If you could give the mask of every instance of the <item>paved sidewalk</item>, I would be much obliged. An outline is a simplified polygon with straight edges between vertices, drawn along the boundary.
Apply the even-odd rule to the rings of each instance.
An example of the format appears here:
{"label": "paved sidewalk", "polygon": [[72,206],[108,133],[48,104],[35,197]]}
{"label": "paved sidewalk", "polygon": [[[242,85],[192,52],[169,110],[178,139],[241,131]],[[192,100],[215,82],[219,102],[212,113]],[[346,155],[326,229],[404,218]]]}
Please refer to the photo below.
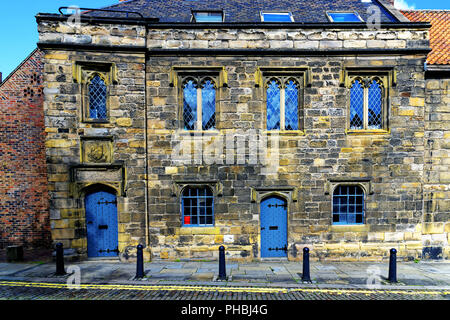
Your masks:
{"label": "paved sidewalk", "polygon": [[[450,262],[397,262],[397,275],[398,283],[394,284],[387,282],[388,268],[388,263],[368,262],[354,262],[350,263],[342,262],[327,263],[311,261],[310,270],[312,283],[305,283],[301,281],[302,271],[302,262],[273,261],[248,263],[226,262],[227,281],[217,281],[218,269],[218,261],[202,262],[175,262],[155,261],[144,265],[145,275],[144,279],[135,279],[136,269],[136,263],[123,263],[110,261],[95,260],[65,264],[66,271],[79,267],[81,278],[81,283],[124,284],[157,284],[240,286],[294,287],[333,288],[370,288],[368,284],[374,285],[379,284],[379,289],[450,289]],[[7,281],[25,281],[66,282],[69,276],[55,276],[55,263],[0,263],[0,280]]]}

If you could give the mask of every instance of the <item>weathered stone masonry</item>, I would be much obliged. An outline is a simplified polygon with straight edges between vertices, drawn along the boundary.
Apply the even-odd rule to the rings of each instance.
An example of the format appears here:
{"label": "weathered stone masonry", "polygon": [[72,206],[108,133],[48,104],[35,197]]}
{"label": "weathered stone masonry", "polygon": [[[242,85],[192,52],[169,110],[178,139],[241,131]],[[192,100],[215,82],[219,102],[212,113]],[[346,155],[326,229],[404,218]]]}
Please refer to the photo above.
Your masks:
{"label": "weathered stone masonry", "polygon": [[[387,256],[390,248],[397,247],[399,257],[410,259],[420,258],[427,239],[423,200],[426,149],[426,124],[424,63],[429,44],[427,28],[370,30],[336,29],[160,29],[128,24],[123,25],[83,23],[80,31],[70,29],[63,20],[39,17],[40,47],[45,48],[45,109],[53,239],[85,253],[86,244],[83,198],[85,188],[97,183],[109,184],[118,194],[120,257],[127,259],[137,243],[146,244],[148,257],[167,259],[216,257],[218,246],[225,244],[230,258],[249,260],[259,258],[259,200],[269,190],[285,196],[288,201],[288,259],[299,260],[303,246],[308,245],[314,258],[342,260],[376,260]],[[218,138],[240,129],[264,129],[264,93],[255,76],[266,67],[308,70],[311,79],[303,89],[304,127],[301,132],[280,134],[280,168],[276,175],[261,175],[261,165],[177,165],[170,159],[179,133],[179,86],[173,84],[179,67],[204,68],[215,66],[227,73],[227,86],[218,87],[217,114],[217,131],[211,134]],[[387,70],[396,77],[389,87],[388,131],[357,134],[347,132],[348,90],[343,84],[342,70]],[[115,64],[118,81],[110,86],[110,117],[108,123],[94,124],[80,122],[81,104],[80,84],[73,80],[73,65],[84,61]],[[202,183],[212,186],[215,196],[215,227],[183,228],[180,222],[180,185]],[[364,226],[331,226],[331,186],[347,181],[361,184],[367,189]],[[80,163],[81,141],[87,137],[111,138],[113,154],[111,164],[98,164],[105,172]],[[442,224],[441,241],[444,257],[448,257],[448,217],[434,216]],[[72,179],[69,171],[82,167],[92,173]],[[124,175],[112,174],[112,164],[123,168]]]}

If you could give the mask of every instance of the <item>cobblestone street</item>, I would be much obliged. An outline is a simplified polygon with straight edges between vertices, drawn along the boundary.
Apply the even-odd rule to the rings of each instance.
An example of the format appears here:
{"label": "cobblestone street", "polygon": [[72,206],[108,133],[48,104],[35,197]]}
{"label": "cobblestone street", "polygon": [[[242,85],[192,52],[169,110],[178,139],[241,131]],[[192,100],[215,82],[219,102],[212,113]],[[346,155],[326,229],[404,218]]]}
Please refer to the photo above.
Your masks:
{"label": "cobblestone street", "polygon": [[5,300],[115,300],[450,300],[450,290],[406,290],[402,289],[394,290],[344,289],[292,288],[272,287],[219,286],[177,285],[126,285],[116,284],[112,285],[92,284],[81,284],[79,289],[69,288],[66,284],[60,283],[16,282],[0,281],[0,299]]}

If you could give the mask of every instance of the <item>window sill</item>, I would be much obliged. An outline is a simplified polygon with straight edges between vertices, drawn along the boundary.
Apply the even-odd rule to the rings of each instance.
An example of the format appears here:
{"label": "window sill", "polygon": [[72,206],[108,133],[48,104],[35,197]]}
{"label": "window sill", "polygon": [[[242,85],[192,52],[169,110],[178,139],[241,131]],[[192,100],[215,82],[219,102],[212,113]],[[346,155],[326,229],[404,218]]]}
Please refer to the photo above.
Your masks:
{"label": "window sill", "polygon": [[369,225],[365,224],[357,224],[347,225],[341,224],[343,225],[339,225],[335,224],[337,225],[331,225],[329,231],[334,232],[368,232],[369,230]]}
{"label": "window sill", "polygon": [[82,123],[90,123],[103,124],[107,124],[111,122],[107,119],[97,120],[99,119],[83,119]]}
{"label": "window sill", "polygon": [[176,234],[179,235],[216,235],[220,234],[220,229],[219,227],[209,226],[183,226],[176,229]]}
{"label": "window sill", "polygon": [[301,130],[264,130],[263,133],[269,135],[275,135],[292,136],[304,136],[305,134],[305,132]]}
{"label": "window sill", "polygon": [[350,135],[386,135],[390,134],[390,129],[388,130],[381,129],[367,130],[354,130],[346,129],[346,133]]}
{"label": "window sill", "polygon": [[181,136],[214,136],[219,135],[220,131],[218,130],[185,130],[179,129],[181,130],[177,130],[177,134],[178,134]]}

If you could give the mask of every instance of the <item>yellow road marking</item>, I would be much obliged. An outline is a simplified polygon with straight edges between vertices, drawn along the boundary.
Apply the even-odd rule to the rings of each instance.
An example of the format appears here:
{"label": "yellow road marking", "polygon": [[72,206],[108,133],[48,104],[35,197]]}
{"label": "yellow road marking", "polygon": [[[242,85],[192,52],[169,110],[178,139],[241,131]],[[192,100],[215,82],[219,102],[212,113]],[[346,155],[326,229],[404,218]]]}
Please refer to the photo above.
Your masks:
{"label": "yellow road marking", "polygon": [[[113,284],[80,284],[78,289],[111,290],[126,290],[149,291],[188,291],[211,292],[236,292],[259,293],[278,293],[301,292],[339,294],[364,294],[368,295],[373,294],[382,293],[410,295],[449,295],[450,291],[417,290],[409,291],[414,289],[395,290],[373,289],[374,290],[354,289],[329,289],[307,288],[285,288],[267,287],[263,288],[257,287],[244,287],[200,286],[172,285],[135,285]],[[28,282],[10,281],[0,281],[0,286],[32,287],[37,288],[48,288],[65,289],[69,288],[68,284],[62,283]]]}

